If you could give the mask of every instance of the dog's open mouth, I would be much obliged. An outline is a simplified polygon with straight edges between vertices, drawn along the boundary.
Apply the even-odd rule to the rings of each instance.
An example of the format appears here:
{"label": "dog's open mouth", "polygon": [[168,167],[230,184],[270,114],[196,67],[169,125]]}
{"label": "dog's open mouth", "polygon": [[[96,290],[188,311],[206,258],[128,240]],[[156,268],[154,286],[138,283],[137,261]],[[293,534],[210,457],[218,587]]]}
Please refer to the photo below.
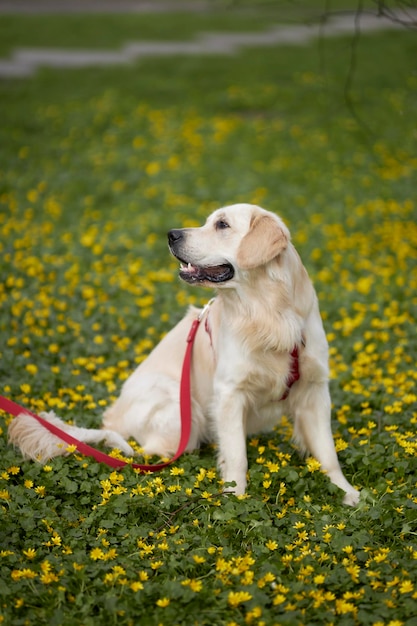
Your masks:
{"label": "dog's open mouth", "polygon": [[228,264],[223,264],[216,266],[195,266],[190,263],[186,264],[181,261],[179,276],[185,281],[191,284],[206,282],[218,283],[222,283],[232,279],[234,275],[234,269],[232,265]]}

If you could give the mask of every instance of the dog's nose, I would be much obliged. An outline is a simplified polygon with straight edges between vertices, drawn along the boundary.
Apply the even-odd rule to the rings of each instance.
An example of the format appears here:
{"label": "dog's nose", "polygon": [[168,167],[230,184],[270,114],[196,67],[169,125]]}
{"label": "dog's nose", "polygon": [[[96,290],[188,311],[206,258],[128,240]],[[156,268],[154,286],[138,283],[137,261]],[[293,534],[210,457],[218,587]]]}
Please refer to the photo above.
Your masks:
{"label": "dog's nose", "polygon": [[173,229],[168,232],[168,240],[170,245],[173,245],[183,238],[183,231],[180,229]]}

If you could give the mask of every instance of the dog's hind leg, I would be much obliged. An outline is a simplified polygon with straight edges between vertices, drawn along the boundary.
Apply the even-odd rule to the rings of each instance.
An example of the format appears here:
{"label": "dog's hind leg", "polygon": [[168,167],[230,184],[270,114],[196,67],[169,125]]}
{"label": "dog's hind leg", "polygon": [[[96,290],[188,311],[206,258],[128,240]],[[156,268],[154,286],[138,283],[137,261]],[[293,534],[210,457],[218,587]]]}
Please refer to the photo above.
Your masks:
{"label": "dog's hind leg", "polygon": [[[138,442],[145,455],[156,455],[162,457],[172,456],[177,450],[181,435],[181,425],[179,391],[179,382],[163,374],[156,372],[138,376],[133,375],[124,385],[121,395],[112,406],[108,408],[104,414],[103,427],[117,432],[126,439],[131,437]],[[206,427],[203,412],[197,401],[192,400],[192,426],[190,438],[186,450],[191,451],[199,447],[200,443],[206,439],[205,434]]]}
{"label": "dog's hind leg", "polygon": [[69,427],[75,430],[69,434],[79,439],[85,443],[90,444],[90,443],[95,444],[102,442],[107,446],[114,449],[117,448],[122,452],[130,456],[136,454],[132,448],[120,434],[109,429],[92,429],[77,427]]}
{"label": "dog's hind leg", "polygon": [[[56,456],[68,454],[68,444],[49,431],[31,415],[23,413],[11,421],[8,429],[9,441],[20,449],[24,457],[44,462]],[[95,444],[103,442],[110,447],[117,448],[128,455],[133,455],[134,451],[120,434],[110,430],[90,429],[69,425],[56,416],[53,412],[39,414],[44,419],[53,424],[73,437],[85,443],[91,443]]]}

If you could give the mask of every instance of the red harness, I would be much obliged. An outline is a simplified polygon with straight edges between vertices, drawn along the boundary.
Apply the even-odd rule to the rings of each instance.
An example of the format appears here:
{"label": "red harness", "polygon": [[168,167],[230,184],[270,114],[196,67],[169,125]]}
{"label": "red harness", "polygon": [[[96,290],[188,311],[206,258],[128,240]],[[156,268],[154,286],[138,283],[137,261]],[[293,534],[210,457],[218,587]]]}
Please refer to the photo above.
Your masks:
{"label": "red harness", "polygon": [[[30,415],[49,431],[67,444],[75,446],[78,452],[86,456],[92,457],[96,460],[116,469],[121,468],[128,465],[142,472],[154,472],[164,469],[179,458],[186,449],[190,437],[192,420],[191,395],[191,359],[194,340],[201,321],[212,301],[210,301],[202,310],[197,318],[193,322],[187,338],[187,345],[182,368],[180,387],[181,436],[177,451],[169,461],[151,465],[130,463],[110,456],[78,440],[65,431],[54,425],[45,419],[22,406],[0,395],[0,408],[15,417],[24,414]],[[287,388],[280,400],[286,399],[293,384],[300,378],[299,365],[299,354],[297,345],[291,353],[292,360],[289,375],[287,381]],[[206,320],[206,329],[210,336],[211,342],[211,334],[208,330],[208,324]]]}
{"label": "red harness", "polygon": [[299,364],[299,350],[297,344],[291,352],[291,362],[290,369],[286,383],[287,387],[283,395],[280,400],[281,401],[285,400],[288,397],[290,390],[294,383],[298,381],[300,377]]}

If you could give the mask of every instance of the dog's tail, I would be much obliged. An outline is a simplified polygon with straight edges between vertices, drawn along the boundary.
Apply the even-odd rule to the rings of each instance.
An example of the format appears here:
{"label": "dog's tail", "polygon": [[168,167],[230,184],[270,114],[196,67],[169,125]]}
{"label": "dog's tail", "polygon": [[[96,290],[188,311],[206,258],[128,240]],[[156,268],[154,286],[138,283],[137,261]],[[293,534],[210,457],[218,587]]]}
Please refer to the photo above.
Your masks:
{"label": "dog's tail", "polygon": [[[10,443],[18,447],[25,458],[44,462],[54,457],[69,454],[68,445],[57,436],[48,431],[43,425],[30,415],[23,412],[12,420],[8,429]],[[88,444],[96,444],[102,442],[109,447],[117,448],[130,457],[135,454],[133,450],[121,435],[115,431],[104,429],[91,429],[74,426],[67,424],[52,412],[46,413],[39,413],[41,417],[82,442]]]}

